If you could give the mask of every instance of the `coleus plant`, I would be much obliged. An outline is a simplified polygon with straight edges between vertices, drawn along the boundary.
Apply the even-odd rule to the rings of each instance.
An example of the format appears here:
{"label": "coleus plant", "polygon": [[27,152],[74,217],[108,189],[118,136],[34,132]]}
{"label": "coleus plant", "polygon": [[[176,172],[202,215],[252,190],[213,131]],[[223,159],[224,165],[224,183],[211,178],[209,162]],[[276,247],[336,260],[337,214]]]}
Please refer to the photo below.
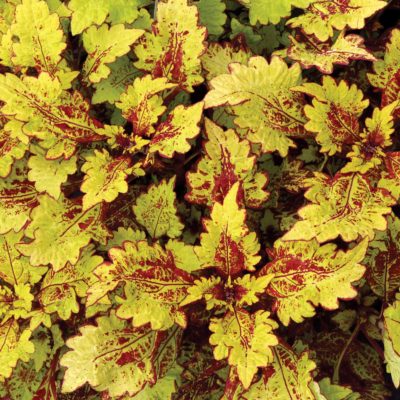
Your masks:
{"label": "coleus plant", "polygon": [[400,164],[400,34],[392,15],[400,9],[400,1],[368,0],[22,0],[0,0],[0,399],[9,400],[97,399],[102,400],[262,400],[381,400],[389,398],[400,385]]}

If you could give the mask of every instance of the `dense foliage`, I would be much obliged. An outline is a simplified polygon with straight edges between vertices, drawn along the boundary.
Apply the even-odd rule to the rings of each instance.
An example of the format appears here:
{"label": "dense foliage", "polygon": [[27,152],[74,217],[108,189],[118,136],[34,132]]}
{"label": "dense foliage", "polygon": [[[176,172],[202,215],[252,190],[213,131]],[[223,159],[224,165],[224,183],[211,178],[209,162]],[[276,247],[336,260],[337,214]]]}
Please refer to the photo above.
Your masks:
{"label": "dense foliage", "polygon": [[169,400],[382,400],[390,397],[400,385],[400,227],[398,202],[400,194],[400,79],[400,26],[396,28],[399,0],[66,0],[0,0],[0,398],[15,400]]}

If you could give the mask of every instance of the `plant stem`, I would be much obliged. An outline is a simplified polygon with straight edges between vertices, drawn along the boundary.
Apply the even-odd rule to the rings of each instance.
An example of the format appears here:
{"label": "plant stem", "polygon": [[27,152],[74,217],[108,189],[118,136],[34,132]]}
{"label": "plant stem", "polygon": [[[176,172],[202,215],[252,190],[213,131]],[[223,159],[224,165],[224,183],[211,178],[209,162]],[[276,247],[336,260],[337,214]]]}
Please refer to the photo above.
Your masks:
{"label": "plant stem", "polygon": [[359,319],[358,321],[357,319],[357,324],[353,332],[347,341],[341,352],[337,361],[335,365],[332,380],[333,384],[339,384],[339,373],[341,364],[344,357],[350,345],[357,335],[360,329],[361,324]]}

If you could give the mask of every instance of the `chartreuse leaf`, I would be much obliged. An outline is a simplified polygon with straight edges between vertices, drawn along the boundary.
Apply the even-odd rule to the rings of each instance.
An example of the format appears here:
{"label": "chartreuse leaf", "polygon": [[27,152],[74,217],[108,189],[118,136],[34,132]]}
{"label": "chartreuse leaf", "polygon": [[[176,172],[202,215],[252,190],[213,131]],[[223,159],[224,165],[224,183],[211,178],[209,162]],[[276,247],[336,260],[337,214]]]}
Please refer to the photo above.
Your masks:
{"label": "chartreuse leaf", "polygon": [[25,362],[29,361],[31,355],[34,351],[34,344],[29,340],[31,336],[31,332],[29,329],[21,330],[18,323],[15,319],[9,319],[8,321],[0,323],[0,382],[4,382],[5,379],[10,377],[13,370],[16,366],[19,359]]}
{"label": "chartreuse leaf", "polygon": [[108,390],[110,396],[121,396],[127,392],[131,396],[137,393],[147,384],[153,384],[156,380],[156,371],[154,367],[154,359],[161,348],[166,335],[152,330],[148,327],[136,328],[112,314],[97,318],[97,326],[87,325],[80,328],[81,335],[69,339],[66,344],[72,349],[63,356],[60,362],[66,369],[61,392],[67,393],[72,392],[87,381],[96,391]]}
{"label": "chartreuse leaf", "polygon": [[202,268],[216,268],[219,274],[225,278],[230,277],[234,278],[241,274],[244,270],[253,271],[255,265],[259,262],[260,258],[258,254],[260,247],[256,234],[254,232],[250,232],[246,224],[246,211],[239,207],[238,200],[239,183],[235,183],[229,191],[222,203],[215,203],[212,209],[210,219],[204,219],[203,221],[205,232],[201,234],[200,246],[196,251],[202,264]]}
{"label": "chartreuse leaf", "polygon": [[338,250],[334,244],[327,244],[321,247],[316,239],[308,241],[298,241],[286,242],[279,240],[275,242],[273,250],[269,251],[271,261],[260,271],[261,275],[273,273],[273,277],[267,289],[267,293],[275,299],[274,307],[281,322],[287,327],[291,319],[297,323],[315,315],[315,307],[320,305],[326,309],[333,310],[339,307],[339,299],[352,299],[358,294],[351,284],[361,279],[366,269],[359,263],[364,259],[368,244],[367,239],[346,252]]}
{"label": "chartreuse leaf", "polygon": [[292,27],[300,27],[306,34],[315,35],[320,41],[326,41],[330,37],[334,35],[334,29],[341,30],[346,28],[355,29],[362,29],[365,24],[365,19],[369,17],[387,5],[386,1],[376,0],[340,0],[327,2],[323,0],[313,0],[304,14],[290,19],[287,23]]}
{"label": "chartreuse leaf", "polygon": [[168,89],[174,88],[176,85],[168,82],[166,78],[154,78],[150,75],[145,75],[144,77],[136,78],[132,84],[128,86],[125,92],[121,94],[119,101],[115,104],[122,112],[123,117],[132,123],[133,131],[135,135],[146,136],[152,135],[155,131],[154,126],[157,122],[159,117],[166,111],[166,106],[163,105],[163,99],[160,93]]}
{"label": "chartreuse leaf", "polygon": [[227,358],[230,365],[235,367],[240,380],[246,389],[250,386],[251,382],[259,367],[264,367],[271,363],[273,359],[273,352],[272,347],[278,344],[278,338],[271,332],[279,326],[275,321],[269,318],[270,313],[262,310],[256,312],[252,314],[243,309],[238,309],[229,312],[222,317],[218,318],[212,318],[210,324],[209,328],[212,333],[210,337],[210,344],[214,346],[214,356],[216,360],[222,360]]}
{"label": "chartreuse leaf", "polygon": [[77,169],[77,157],[73,156],[67,160],[63,158],[52,160],[47,160],[45,157],[45,150],[44,150],[38,146],[31,146],[30,150],[33,154],[29,157],[28,164],[29,170],[28,175],[28,179],[33,182],[35,182],[35,187],[38,192],[46,192],[57,200],[61,193],[61,185],[67,181],[69,175],[74,174]]}
{"label": "chartreuse leaf", "polygon": [[0,127],[0,141],[1,145],[0,150],[0,177],[3,178],[7,177],[10,173],[14,162],[23,158],[28,148],[28,144],[21,141],[13,135],[10,131]]}
{"label": "chartreuse leaf", "polygon": [[96,90],[92,98],[92,103],[95,104],[106,102],[113,104],[120,99],[120,97],[125,90],[134,80],[140,73],[133,65],[128,56],[119,57],[115,62],[108,65],[111,71],[107,79],[102,80],[99,82],[94,84],[93,86]]}
{"label": "chartreuse leaf", "polygon": [[102,24],[99,28],[92,26],[84,32],[82,36],[83,40],[83,45],[88,54],[83,67],[83,71],[84,79],[92,83],[98,83],[103,79],[107,78],[111,71],[107,64],[114,62],[117,58],[122,56],[129,52],[131,46],[145,31],[138,29],[126,29],[123,24],[119,24],[110,27],[106,24]]}
{"label": "chartreuse leaf", "polygon": [[5,103],[1,109],[2,113],[6,115],[9,120],[4,128],[9,130],[20,139],[23,134],[35,137],[41,140],[40,145],[47,150],[46,159],[57,159],[61,157],[68,159],[74,155],[78,143],[86,143],[104,139],[105,135],[114,133],[110,126],[103,127],[100,122],[89,116],[89,105],[78,91],[70,92],[62,90],[60,81],[56,78],[52,79],[47,73],[42,73],[37,77],[25,76],[21,79],[13,74],[0,75],[0,100]]}
{"label": "chartreuse leaf", "polygon": [[394,198],[398,199],[400,196],[400,152],[386,152],[384,158],[385,166],[386,171],[383,172],[378,183],[378,187],[384,188],[389,191]]}
{"label": "chartreuse leaf", "polygon": [[[386,46],[386,51],[383,60],[379,60],[374,63],[373,66],[374,73],[368,73],[367,75],[371,84],[382,91],[382,106],[384,106],[400,99],[399,91],[400,63],[400,29],[392,29],[390,39]],[[396,110],[396,118],[399,118],[400,114],[400,103]]]}
{"label": "chartreuse leaf", "polygon": [[315,361],[310,360],[308,352],[304,352],[298,355],[286,345],[280,344],[272,348],[273,358],[272,363],[263,372],[263,376],[257,382],[250,386],[250,389],[241,396],[245,400],[260,400],[264,399],[285,400],[291,399],[312,400],[316,400],[309,386],[312,381],[312,373],[316,367]]}
{"label": "chartreuse leaf", "polygon": [[199,102],[190,106],[178,105],[168,116],[166,120],[159,124],[149,144],[149,152],[154,153],[158,152],[161,155],[168,158],[172,158],[176,153],[183,154],[190,150],[189,140],[194,138],[200,133],[200,129],[199,125],[201,120],[204,104],[203,102]]}
{"label": "chartreuse leaf", "polygon": [[354,84],[349,87],[345,81],[340,81],[338,85],[332,77],[324,76],[322,81],[322,85],[315,83],[306,83],[296,89],[313,97],[312,105],[306,105],[304,108],[305,113],[309,120],[304,127],[309,131],[316,134],[316,140],[321,146],[321,152],[325,152],[331,155],[342,150],[343,145],[355,143],[359,138],[360,131],[359,118],[366,107],[368,107],[369,101],[363,99],[363,92],[357,88]]}
{"label": "chartreuse leaf", "polygon": [[283,236],[283,240],[309,240],[315,237],[320,243],[334,239],[340,235],[347,242],[355,240],[359,237],[367,237],[372,240],[376,230],[384,231],[388,225],[384,216],[391,212],[390,206],[394,204],[394,199],[386,190],[378,188],[372,188],[366,177],[359,174],[337,174],[332,178],[318,172],[309,182],[310,187],[304,195],[311,203],[300,209],[298,213],[302,220],[295,223],[292,229]]}
{"label": "chartreuse leaf", "polygon": [[48,72],[51,76],[55,75],[59,63],[61,59],[61,52],[65,49],[66,45],[58,15],[50,12],[46,1],[38,0],[24,0],[16,7],[15,14],[15,19],[10,28],[10,33],[13,38],[12,49],[12,56],[11,60],[13,65],[23,67],[35,67],[40,71]]}
{"label": "chartreuse leaf", "polygon": [[159,2],[157,5],[157,19],[153,26],[153,31],[145,33],[140,42],[135,48],[135,52],[139,60],[135,64],[136,68],[152,73],[153,77],[163,77],[167,78],[169,82],[175,83],[184,89],[189,91],[193,91],[193,86],[202,83],[200,56],[204,53],[206,47],[204,42],[206,37],[206,29],[199,25],[197,6],[189,6],[186,0],[169,0],[166,2]]}
{"label": "chartreuse leaf", "polygon": [[387,303],[400,286],[400,265],[398,262],[398,257],[400,250],[400,220],[393,213],[387,217],[388,225],[387,230],[383,232],[378,231],[375,236],[374,240],[370,242],[367,253],[365,264],[368,267],[366,277],[371,288],[375,294],[382,297]]}
{"label": "chartreuse leaf", "polygon": [[386,372],[391,374],[392,381],[394,386],[398,389],[400,386],[400,355],[393,350],[393,344],[392,340],[385,329],[383,333],[384,355],[386,366]]}
{"label": "chartreuse leaf", "polygon": [[242,4],[246,6],[249,10],[249,16],[251,25],[256,25],[258,21],[262,24],[266,24],[270,23],[277,24],[281,19],[290,15],[292,7],[305,8],[314,0],[283,0],[271,2],[262,0],[237,0]]}
{"label": "chartreuse leaf", "polygon": [[176,197],[174,190],[175,182],[175,176],[168,181],[164,180],[159,184],[151,186],[146,193],[139,196],[133,208],[134,213],[137,220],[145,228],[152,238],[158,238],[165,235],[171,238],[180,236],[184,227],[177,214],[177,210],[175,205]]}
{"label": "chartreuse leaf", "polygon": [[334,43],[320,42],[312,36],[307,36],[305,40],[301,41],[300,39],[290,36],[289,38],[291,43],[287,53],[290,58],[301,63],[303,68],[308,69],[314,66],[320,71],[325,74],[331,74],[334,68],[334,64],[344,65],[348,65],[351,60],[357,60],[376,61],[375,57],[365,48],[363,38],[357,35],[352,34],[346,35],[343,30],[337,38]]}
{"label": "chartreuse leaf", "polygon": [[[150,322],[152,329],[164,330],[169,328],[175,323],[186,327],[186,317],[183,311],[179,309],[181,303],[187,294],[187,290],[193,283],[193,277],[181,267],[179,253],[175,254],[171,248],[163,249],[158,243],[151,246],[145,241],[131,242],[125,241],[122,248],[113,248],[108,252],[113,264],[105,263],[99,266],[95,271],[98,281],[93,284],[88,292],[88,306],[94,304],[116,288],[118,284],[125,282],[125,298],[118,298],[118,302],[121,304],[117,311],[117,315],[121,318],[128,319],[133,318],[133,326],[142,326]],[[196,259],[192,250],[192,260]],[[192,262],[188,256],[187,263]]]}
{"label": "chartreuse leaf", "polygon": [[198,9],[200,21],[201,25],[205,26],[209,35],[220,35],[224,32],[223,25],[225,24],[227,17],[225,13],[225,4],[223,0],[199,0],[195,3]]}
{"label": "chartreuse leaf", "polygon": [[78,313],[79,309],[79,304],[76,297],[84,298],[86,294],[90,281],[93,280],[93,270],[102,263],[103,259],[99,256],[93,255],[93,247],[89,246],[84,249],[76,265],[67,263],[66,266],[57,272],[52,269],[50,269],[42,281],[38,299],[45,312],[50,314],[57,312],[61,319],[67,320],[71,317],[71,313]]}
{"label": "chartreuse leaf", "polygon": [[347,154],[350,160],[342,170],[342,172],[359,172],[364,174],[369,170],[381,164],[385,156],[384,148],[392,145],[392,141],[391,136],[394,131],[393,126],[393,112],[398,102],[395,102],[381,109],[375,108],[373,112],[372,118],[367,118],[365,122],[366,128],[360,135],[360,141],[356,142],[352,147],[352,151]]}
{"label": "chartreuse leaf", "polygon": [[400,333],[399,329],[400,321],[400,297],[397,293],[396,300],[384,310],[384,326],[387,338],[391,342],[394,352],[400,357]]}
{"label": "chartreuse leaf", "polygon": [[38,194],[33,184],[26,177],[27,170],[25,161],[22,160],[15,163],[9,175],[4,179],[0,179],[0,234],[13,230],[17,233],[29,220],[30,211],[37,205],[37,198]]}
{"label": "chartreuse leaf", "polygon": [[318,382],[319,389],[322,396],[320,400],[360,400],[361,398],[359,393],[353,391],[349,388],[344,386],[333,384],[331,383],[329,378],[325,378]]}
{"label": "chartreuse leaf", "polygon": [[73,201],[66,199],[62,194],[57,201],[48,195],[41,195],[39,198],[39,205],[32,211],[31,216],[32,221],[29,227],[30,231],[26,233],[29,237],[33,239],[30,243],[19,243],[18,250],[23,254],[30,257],[30,261],[33,266],[44,265],[50,263],[55,272],[61,270],[68,262],[75,265],[79,258],[81,250],[93,239],[104,243],[110,235],[101,222],[101,206],[96,206],[84,211],[80,205]]}
{"label": "chartreuse leaf", "polygon": [[[115,200],[119,193],[126,193],[128,190],[128,185],[126,181],[127,176],[133,171],[130,167],[131,162],[129,157],[122,156],[113,158],[104,148],[102,151],[96,150],[85,157],[85,162],[80,170],[86,174],[81,187],[81,191],[85,193],[83,200],[83,210],[86,210],[103,201],[110,202]],[[140,175],[140,170],[134,172]]]}
{"label": "chartreuse leaf", "polygon": [[229,105],[236,118],[235,123],[241,128],[248,130],[247,139],[253,143],[260,143],[264,152],[278,151],[282,157],[287,155],[289,148],[295,146],[289,136],[305,136],[304,125],[306,121],[303,112],[304,100],[302,94],[289,90],[301,83],[301,71],[300,66],[296,64],[289,68],[281,58],[274,56],[269,64],[264,57],[254,57],[249,60],[248,66],[235,63],[229,65],[230,73],[218,76],[210,82],[212,90],[208,92],[205,98],[205,107],[208,108]]}
{"label": "chartreuse leaf", "polygon": [[201,57],[203,69],[205,68],[207,80],[211,80],[219,75],[225,74],[229,72],[228,65],[235,62],[247,65],[248,61],[251,56],[251,52],[247,48],[236,46],[230,42],[224,42],[220,43],[214,42],[210,42],[206,52]]}
{"label": "chartreuse leaf", "polygon": [[268,182],[268,178],[265,173],[258,172],[255,163],[255,157],[251,155],[250,143],[246,140],[241,140],[235,131],[230,129],[225,131],[210,120],[206,118],[205,125],[207,140],[204,145],[205,153],[197,165],[196,171],[189,172],[187,176],[188,185],[190,189],[186,197],[190,202],[198,204],[211,206],[214,202],[222,202],[235,182],[240,182],[243,188],[245,205],[252,207],[259,208],[267,199],[268,193],[264,188]]}

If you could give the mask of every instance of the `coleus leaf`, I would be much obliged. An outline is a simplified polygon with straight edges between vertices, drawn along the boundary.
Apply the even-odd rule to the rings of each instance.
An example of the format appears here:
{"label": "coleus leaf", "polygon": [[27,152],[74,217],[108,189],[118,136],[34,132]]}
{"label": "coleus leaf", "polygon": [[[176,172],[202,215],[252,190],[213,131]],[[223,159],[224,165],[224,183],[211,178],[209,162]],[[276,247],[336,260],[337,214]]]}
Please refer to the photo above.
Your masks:
{"label": "coleus leaf", "polygon": [[298,355],[290,348],[287,345],[279,344],[272,348],[273,360],[271,364],[263,369],[263,375],[257,382],[250,386],[249,390],[242,395],[239,399],[248,400],[259,400],[269,398],[279,400],[295,399],[316,400],[309,385],[312,383],[312,374],[316,367],[315,362],[310,359],[308,352],[304,352]]}
{"label": "coleus leaf", "polygon": [[0,177],[3,178],[7,177],[10,173],[14,162],[23,158],[28,148],[28,144],[20,141],[18,138],[14,137],[10,131],[0,127]]}
{"label": "coleus leaf", "polygon": [[38,205],[38,194],[32,182],[29,182],[26,178],[27,167],[23,159],[19,162],[15,163],[11,172],[6,178],[0,180],[0,234],[13,230],[17,232],[29,221],[29,216],[32,209]]}
{"label": "coleus leaf", "polygon": [[21,330],[18,323],[15,319],[9,319],[8,321],[0,323],[0,382],[3,382],[5,378],[10,378],[12,371],[16,366],[18,359],[27,362],[34,351],[34,346],[30,339],[32,333],[29,329]]}
{"label": "coleus leaf", "polygon": [[263,25],[270,23],[277,24],[280,20],[282,18],[289,16],[291,11],[291,7],[305,8],[309,5],[312,0],[282,0],[278,2],[269,2],[261,0],[237,0],[249,9],[249,17],[251,25],[256,25],[258,22]]}
{"label": "coleus leaf", "polygon": [[50,13],[49,8],[46,1],[38,0],[24,0],[16,7],[15,14],[15,19],[10,28],[10,34],[14,39],[12,43],[12,56],[11,60],[13,65],[21,67],[35,67],[40,71],[44,71],[54,77],[61,59],[61,52],[66,48],[66,44],[60,24],[59,18],[56,13]]}
{"label": "coleus leaf", "polygon": [[24,236],[23,230],[17,233],[11,231],[0,236],[0,263],[1,267],[0,274],[0,279],[9,284],[14,286],[27,284],[29,283],[33,285],[38,282],[46,271],[46,267],[35,267],[30,265],[29,259],[18,252],[16,245],[22,241]]}
{"label": "coleus leaf", "polygon": [[57,159],[62,156],[67,160],[75,154],[78,143],[85,143],[105,139],[105,134],[114,132],[90,116],[89,115],[89,104],[85,101],[80,93],[76,91],[72,93],[62,90],[60,82],[57,78],[53,79],[46,73],[41,73],[38,78],[25,76],[21,79],[13,74],[0,75],[0,99],[5,103],[1,109],[10,121],[4,127],[20,137],[24,135],[33,136],[41,140],[40,145],[47,150],[46,159]]}
{"label": "coleus leaf", "polygon": [[339,235],[347,242],[355,240],[359,237],[367,237],[372,240],[376,230],[385,230],[388,225],[384,216],[391,212],[390,206],[394,204],[394,199],[386,190],[378,188],[372,188],[367,178],[359,174],[337,174],[332,178],[320,173],[315,173],[315,177],[309,181],[310,187],[304,195],[311,203],[300,209],[299,216],[303,219],[295,223],[292,229],[283,236],[283,240],[309,240],[315,237],[320,243],[337,238]]}
{"label": "coleus leaf", "polygon": [[139,60],[134,64],[139,69],[150,72],[154,78],[161,77],[167,78],[169,82],[176,83],[182,88],[189,91],[193,91],[193,86],[202,83],[200,56],[204,53],[206,47],[203,42],[206,37],[206,28],[199,26],[198,15],[198,11],[196,6],[189,6],[186,0],[169,0],[167,3],[161,2],[157,4],[157,20],[153,25],[151,33],[147,32],[141,39],[135,48],[135,52]]}
{"label": "coleus leaf", "polygon": [[29,166],[28,178],[31,182],[35,182],[35,189],[39,192],[45,192],[56,199],[61,195],[61,185],[67,181],[69,175],[74,174],[77,169],[77,157],[73,156],[69,159],[66,160],[63,158],[52,160],[45,159],[45,150],[44,150],[38,146],[30,146],[30,152],[33,153],[28,160],[28,168]]}
{"label": "coleus leaf", "polygon": [[104,149],[101,151],[97,149],[85,156],[85,162],[82,166],[81,170],[86,173],[80,190],[85,193],[82,200],[83,204],[83,210],[87,210],[102,201],[111,202],[115,200],[119,193],[126,193],[128,190],[128,185],[126,181],[127,176],[133,172],[138,175],[144,172],[139,169],[130,168],[131,162],[130,158],[125,156],[113,157]]}
{"label": "coleus leaf", "polygon": [[50,314],[56,311],[62,320],[67,320],[71,317],[71,313],[77,313],[79,310],[79,304],[76,297],[84,298],[90,283],[93,279],[93,270],[102,263],[103,259],[99,256],[93,255],[93,247],[90,246],[85,248],[76,264],[67,263],[66,266],[57,272],[52,269],[49,270],[42,281],[38,299],[45,312]]}
{"label": "coleus leaf", "polygon": [[166,235],[171,238],[180,236],[184,227],[177,214],[177,210],[175,205],[176,199],[176,195],[174,191],[175,181],[175,176],[168,181],[164,180],[159,184],[151,186],[146,193],[139,196],[133,208],[134,213],[137,220],[140,224],[144,226],[152,238],[158,238]]}
{"label": "coleus leaf", "polygon": [[320,42],[312,36],[302,36],[296,37],[290,36],[290,46],[287,53],[290,58],[300,63],[304,69],[308,69],[314,66],[320,71],[325,74],[331,74],[334,68],[334,64],[347,65],[353,60],[357,60],[376,61],[375,57],[365,48],[363,38],[354,34],[345,35],[343,30],[337,38],[334,43],[324,42]]}
{"label": "coleus leaf", "polygon": [[129,52],[131,46],[145,31],[138,29],[126,29],[123,24],[114,25],[109,28],[107,24],[103,24],[99,28],[92,26],[84,32],[82,36],[84,47],[88,54],[83,67],[83,71],[84,79],[92,83],[98,83],[103,79],[107,78],[111,71],[107,64],[114,62],[117,58],[122,56]]}
{"label": "coleus leaf", "polygon": [[386,6],[386,2],[379,0],[338,0],[326,2],[323,0],[317,0],[312,2],[304,14],[290,19],[287,23],[292,27],[300,27],[306,34],[315,35],[320,41],[327,41],[329,37],[334,36],[334,29],[341,30],[346,28],[355,29],[360,29],[364,27],[365,23],[365,19],[369,17],[379,10]]}
{"label": "coleus leaf", "polygon": [[[391,33],[390,40],[386,46],[386,51],[383,60],[379,60],[374,63],[373,66],[374,73],[368,73],[367,75],[371,84],[382,92],[382,98],[381,105],[385,106],[400,99],[399,93],[400,77],[400,29],[394,29]],[[398,104],[395,114],[396,118],[400,118],[400,105]]]}
{"label": "coleus leaf", "polygon": [[225,278],[230,277],[234,278],[241,274],[244,270],[253,271],[255,265],[259,262],[260,258],[258,254],[260,247],[256,234],[249,231],[245,221],[246,217],[246,211],[240,207],[238,201],[239,183],[237,182],[231,188],[222,203],[215,203],[212,209],[210,219],[204,219],[203,221],[205,232],[201,234],[200,242],[201,246],[195,250],[202,264],[202,268],[215,268],[220,275]]}
{"label": "coleus leaf", "polygon": [[124,93],[121,94],[119,101],[115,104],[122,112],[123,117],[132,123],[133,131],[135,135],[144,136],[151,136],[155,131],[154,125],[157,123],[158,119],[166,110],[166,106],[163,105],[163,99],[159,93],[177,86],[172,83],[168,83],[167,78],[154,78],[150,75],[145,75],[144,77],[136,78],[132,84],[128,86]]}
{"label": "coleus leaf", "polygon": [[294,64],[290,69],[280,57],[272,57],[270,64],[262,57],[252,57],[249,61],[248,66],[235,63],[229,65],[230,74],[224,74],[216,77],[210,83],[212,90],[208,92],[205,98],[205,108],[218,107],[228,104],[236,117],[234,122],[241,128],[248,130],[247,139],[253,143],[260,143],[264,152],[278,151],[282,157],[286,156],[290,147],[295,147],[294,143],[288,136],[300,137],[307,136],[304,128],[305,118],[303,114],[304,99],[302,95],[289,90],[301,83],[301,70],[299,64]]}
{"label": "coleus leaf", "polygon": [[[109,254],[113,264],[105,263],[94,270],[98,279],[89,290],[87,304],[90,306],[116,288],[118,284],[125,282],[125,298],[118,299],[121,304],[117,311],[117,316],[126,319],[133,319],[133,325],[138,327],[150,323],[153,329],[168,330],[175,322],[181,326],[186,326],[186,316],[179,306],[187,294],[187,289],[193,284],[193,277],[180,266],[179,252],[175,256],[173,247],[168,249],[163,249],[157,242],[151,246],[145,241],[124,242],[123,247],[110,249]],[[195,258],[193,250],[191,259]],[[185,261],[190,263],[190,257]]]}
{"label": "coleus leaf", "polygon": [[273,352],[272,347],[278,344],[278,340],[272,331],[278,327],[277,323],[269,317],[271,313],[261,310],[251,314],[243,309],[236,309],[227,313],[223,317],[211,319],[209,328],[212,333],[210,337],[210,344],[214,346],[214,356],[216,360],[221,360],[227,358],[230,365],[235,367],[240,380],[246,389],[249,387],[259,367],[264,367],[271,363],[273,359]]}
{"label": "coleus leaf", "polygon": [[398,262],[398,255],[400,250],[399,246],[400,242],[400,220],[392,214],[387,217],[388,224],[386,232],[377,232],[374,240],[370,242],[365,263],[368,267],[366,277],[370,286],[374,293],[381,297],[387,302],[392,297],[394,293],[400,286],[400,266]]}
{"label": "coleus leaf", "polygon": [[273,274],[273,277],[267,289],[267,293],[275,298],[274,308],[282,323],[287,326],[291,319],[298,323],[307,318],[315,315],[315,308],[319,305],[329,310],[333,310],[339,307],[338,299],[352,299],[357,295],[357,291],[353,288],[351,284],[361,279],[365,271],[365,267],[359,263],[364,259],[368,244],[367,239],[346,252],[337,249],[335,244],[327,244],[321,247],[316,239],[308,241],[301,241],[285,242],[279,240],[275,242],[273,250],[268,251],[271,261],[259,272],[261,276],[265,274]]}
{"label": "coleus leaf", "polygon": [[344,386],[331,383],[329,378],[324,378],[318,382],[318,386],[320,391],[321,400],[360,400],[360,393],[354,392],[349,388]]}
{"label": "coleus leaf", "polygon": [[309,120],[304,127],[309,131],[316,134],[316,140],[321,146],[321,152],[327,152],[330,156],[342,150],[343,145],[353,143],[359,139],[360,126],[358,120],[364,110],[369,104],[369,100],[363,100],[363,92],[354,85],[349,86],[343,79],[338,85],[332,77],[324,76],[321,85],[314,83],[306,83],[295,89],[314,97],[311,105],[305,105],[304,111]]}
{"label": "coleus leaf", "polygon": [[400,197],[400,152],[386,152],[384,156],[385,167],[386,171],[382,174],[381,178],[378,183],[378,187],[384,188],[389,191],[394,198],[397,199]]}
{"label": "coleus leaf", "polygon": [[400,323],[400,302],[398,294],[395,301],[385,309],[383,316],[384,316],[384,327],[386,335],[387,340],[390,340],[394,352],[400,357],[400,337],[398,328]]}
{"label": "coleus leaf", "polygon": [[34,266],[44,265],[50,263],[54,271],[58,271],[64,267],[67,262],[75,265],[79,258],[82,249],[93,239],[98,241],[104,243],[110,235],[102,223],[101,219],[102,213],[101,207],[97,205],[89,209],[84,211],[79,204],[66,198],[62,194],[57,201],[48,195],[41,195],[39,198],[39,204],[31,213],[31,222],[27,236],[34,240],[29,243],[19,243],[18,250],[23,254],[30,257],[30,263]]}
{"label": "coleus leaf", "polygon": [[201,25],[205,26],[209,35],[221,35],[224,31],[223,25],[225,24],[227,17],[225,11],[226,6],[223,0],[199,0],[195,3],[197,7],[199,12],[199,17]]}
{"label": "coleus leaf", "polygon": [[216,202],[221,202],[228,193],[234,183],[241,182],[244,194],[244,201],[247,206],[257,208],[261,206],[266,200],[268,195],[264,188],[268,182],[268,178],[265,173],[257,172],[255,165],[255,157],[251,155],[250,143],[246,140],[240,140],[236,132],[232,130],[225,131],[210,120],[206,118],[205,123],[206,134],[208,141],[204,143],[205,154],[200,160],[195,171],[187,173],[187,181],[190,189],[185,198],[193,203],[210,206]]}
{"label": "coleus leaf", "polygon": [[200,132],[199,124],[201,120],[204,104],[203,102],[199,102],[193,105],[189,106],[178,105],[168,116],[167,119],[159,124],[149,144],[149,152],[154,153],[158,152],[161,155],[168,158],[172,158],[175,153],[184,154],[190,150],[189,140],[195,138]]}
{"label": "coleus leaf", "polygon": [[375,108],[373,112],[372,118],[367,118],[365,122],[366,128],[360,135],[360,140],[352,146],[352,151],[347,154],[350,160],[342,170],[341,172],[359,172],[364,174],[369,170],[381,164],[385,156],[384,148],[392,145],[392,141],[391,136],[394,131],[393,126],[393,112],[398,102],[395,102],[381,109]]}
{"label": "coleus leaf", "polygon": [[136,328],[112,314],[108,316],[99,317],[96,321],[98,326],[88,325],[80,328],[81,335],[69,339],[66,344],[72,349],[63,356],[60,362],[66,368],[62,389],[64,393],[72,392],[87,381],[96,391],[108,390],[111,396],[121,396],[127,392],[132,396],[137,393],[147,384],[155,384],[157,377],[154,363],[166,337],[166,333],[153,331],[147,327]]}

